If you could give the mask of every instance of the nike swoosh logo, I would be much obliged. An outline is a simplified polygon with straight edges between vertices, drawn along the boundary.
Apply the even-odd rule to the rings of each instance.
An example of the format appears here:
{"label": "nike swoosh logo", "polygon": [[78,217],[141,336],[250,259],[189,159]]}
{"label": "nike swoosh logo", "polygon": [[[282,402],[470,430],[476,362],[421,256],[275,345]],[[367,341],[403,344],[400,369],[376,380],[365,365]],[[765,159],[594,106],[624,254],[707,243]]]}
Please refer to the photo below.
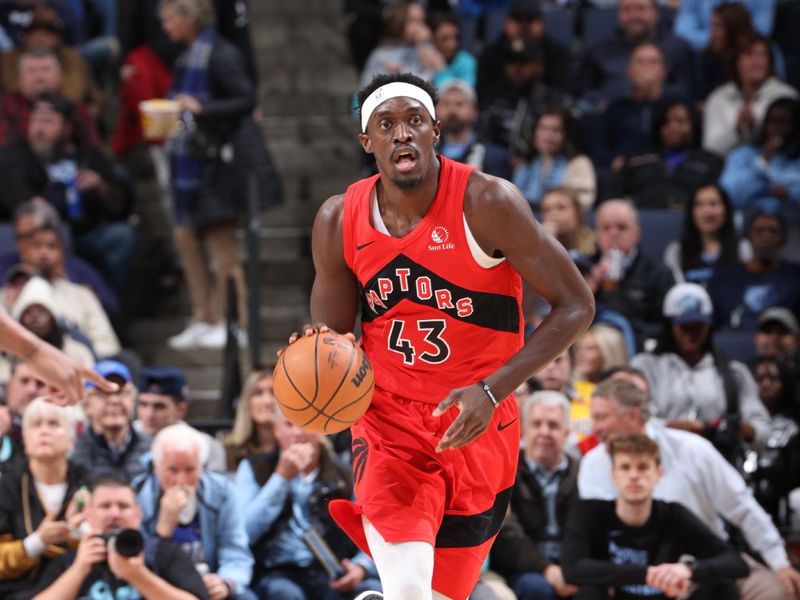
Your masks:
{"label": "nike swoosh logo", "polygon": [[374,243],[374,240],[363,244],[361,244],[356,246],[356,251],[358,251]]}
{"label": "nike swoosh logo", "polygon": [[498,431],[502,431],[507,428],[509,427],[517,421],[517,418],[514,418],[513,420],[509,422],[504,424],[502,423],[498,423],[497,427]]}

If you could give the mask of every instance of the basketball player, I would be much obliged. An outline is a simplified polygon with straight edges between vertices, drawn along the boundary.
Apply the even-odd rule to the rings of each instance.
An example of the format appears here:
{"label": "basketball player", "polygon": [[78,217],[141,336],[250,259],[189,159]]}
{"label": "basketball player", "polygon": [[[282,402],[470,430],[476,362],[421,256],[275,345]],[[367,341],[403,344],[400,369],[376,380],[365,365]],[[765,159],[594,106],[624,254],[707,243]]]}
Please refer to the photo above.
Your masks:
{"label": "basketball player", "polygon": [[[340,525],[375,560],[385,592],[362,597],[392,600],[466,599],[470,594],[505,514],[514,481],[520,436],[516,401],[507,398],[517,386],[569,346],[591,321],[594,310],[591,292],[561,246],[536,223],[526,200],[513,185],[433,153],[441,129],[435,118],[435,89],[411,74],[379,75],[359,95],[362,149],[375,156],[380,174],[351,185],[345,194],[329,198],[318,211],[313,230],[313,255],[316,272],[310,310],[316,326],[303,328],[306,336],[325,325],[339,332],[352,332],[360,305],[363,347],[374,368],[376,390],[368,412],[352,426],[356,503],[333,501],[329,510]],[[553,307],[551,312],[523,347],[520,276]]]}
{"label": "basketball player", "polygon": [[102,390],[113,393],[117,388],[116,384],[109,382],[93,371],[81,368],[73,360],[56,348],[40,339],[11,318],[7,313],[0,309],[0,350],[5,350],[26,361],[38,377],[52,386],[65,395],[70,404],[76,404],[83,396],[83,379],[91,380]]}

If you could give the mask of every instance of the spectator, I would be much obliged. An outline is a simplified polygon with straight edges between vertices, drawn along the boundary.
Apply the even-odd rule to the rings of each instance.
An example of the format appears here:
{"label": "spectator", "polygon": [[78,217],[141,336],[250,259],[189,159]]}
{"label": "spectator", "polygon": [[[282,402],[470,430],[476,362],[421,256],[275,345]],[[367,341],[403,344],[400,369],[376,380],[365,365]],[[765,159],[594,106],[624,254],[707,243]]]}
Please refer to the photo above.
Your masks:
{"label": "spectator", "polygon": [[569,50],[560,43],[547,34],[539,2],[535,0],[512,0],[504,18],[502,35],[496,40],[487,40],[487,44],[481,50],[478,62],[478,74],[477,89],[481,104],[485,106],[485,97],[492,95],[492,90],[502,82],[506,50],[516,40],[528,39],[536,43],[541,49],[544,61],[542,80],[547,86],[557,89],[565,90],[570,82],[572,71],[572,63]]}
{"label": "spectator", "polygon": [[569,434],[569,404],[565,395],[553,391],[540,391],[533,394],[526,400],[522,414],[522,432],[523,448],[520,452],[517,475],[511,500],[510,508],[491,553],[492,568],[505,577],[519,600],[553,600],[557,597],[571,597],[577,590],[565,582],[561,565],[561,544],[569,512],[578,499],[577,481],[578,465],[576,460],[563,451]]}
{"label": "spectator", "polygon": [[636,209],[629,200],[607,200],[597,209],[595,231],[599,253],[596,257],[588,281],[594,292],[598,305],[626,317],[632,326],[637,338],[637,346],[641,348],[645,339],[657,337],[661,317],[661,306],[664,296],[673,283],[672,275],[666,267],[641,253],[637,248],[642,234]]}
{"label": "spectator", "polygon": [[[709,46],[714,40],[715,21],[714,17],[720,6],[727,4],[729,0],[682,0],[676,14],[674,24],[674,32],[689,43],[695,51],[699,52]],[[767,37],[771,35],[775,13],[775,0],[737,0],[738,4],[748,12],[757,31]]]}
{"label": "spectator", "polygon": [[3,286],[0,289],[0,307],[8,312],[15,303],[25,285],[34,275],[34,271],[32,268],[22,264],[14,264],[5,274]]}
{"label": "spectator", "polygon": [[583,209],[588,210],[594,205],[596,186],[593,164],[589,158],[579,152],[573,122],[568,112],[560,107],[545,107],[538,110],[532,129],[530,144],[531,152],[514,170],[513,182],[521,191],[531,205],[537,208],[545,192],[560,185],[573,190],[577,196]]}
{"label": "spectator", "polygon": [[767,411],[759,400],[756,384],[745,365],[735,360],[729,360],[719,351],[714,348],[710,329],[713,318],[713,307],[707,292],[698,284],[680,283],[670,290],[664,300],[664,324],[659,342],[653,353],[642,353],[633,358],[632,365],[642,371],[647,378],[651,396],[653,415],[666,420],[667,426],[706,436],[723,456],[736,465],[742,457],[741,441],[761,449],[767,441],[769,422]]}
{"label": "spectator", "polygon": [[649,150],[624,157],[621,169],[613,174],[606,191],[610,195],[631,197],[638,208],[664,208],[682,210],[690,203],[693,195],[701,187],[715,184],[722,169],[723,161],[718,157],[700,148],[701,128],[699,115],[687,101],[677,100],[657,107],[653,115],[652,131],[652,143]]}
{"label": "spectator", "polygon": [[[0,148],[25,139],[27,135],[29,118],[34,101],[43,93],[63,93],[63,74],[61,65],[56,54],[51,50],[44,48],[31,48],[20,53],[18,61],[18,91],[7,92],[0,97]],[[84,105],[78,104],[75,113],[76,124],[75,131],[76,137],[83,144],[95,146],[99,145],[99,140],[92,117]]]}
{"label": "spectator", "polygon": [[631,48],[626,76],[630,83],[630,91],[612,100],[599,120],[599,128],[593,135],[593,159],[598,166],[611,167],[612,171],[619,171],[624,164],[625,156],[641,153],[648,149],[655,133],[653,129],[654,116],[676,96],[666,91],[666,66],[664,54],[657,44],[650,42],[643,42]]}
{"label": "spectator", "polygon": [[[256,559],[256,571],[253,585],[260,599],[285,598],[312,600],[343,600],[357,593],[381,588],[374,565],[367,556],[358,551],[333,521],[327,510],[328,501],[337,498],[349,499],[353,492],[350,468],[338,462],[322,436],[305,431],[289,422],[275,407],[274,430],[278,448],[267,454],[254,455],[240,462],[236,475],[236,487],[239,510],[244,516],[245,528]],[[331,573],[306,539],[307,534],[321,537],[341,562],[341,572]]]}
{"label": "spectator", "polygon": [[539,42],[530,38],[505,40],[502,54],[499,80],[489,88],[479,94],[480,118],[480,138],[488,143],[497,144],[507,149],[511,156],[525,156],[532,152],[531,144],[534,118],[538,110],[545,106],[560,106],[569,105],[569,99],[561,92],[547,85],[543,79],[545,60],[543,49]]}
{"label": "spectator", "polygon": [[573,358],[570,351],[564,351],[539,371],[529,383],[531,389],[557,392],[566,396],[569,401],[570,410],[568,422],[570,430],[568,445],[576,447],[582,455],[596,444],[596,440],[592,435],[592,427],[589,409],[589,402],[594,385],[585,381],[573,381]]}
{"label": "spectator", "polygon": [[[141,101],[166,97],[170,87],[173,67],[183,48],[181,44],[171,41],[162,28],[159,0],[139,0],[123,3],[124,11],[121,20],[120,42],[122,47],[122,57],[120,73],[120,116],[110,144],[118,157],[127,154],[142,138],[140,114],[138,106]],[[250,18],[247,0],[212,0],[217,20],[217,29],[221,35],[235,45],[244,59],[249,77],[255,85],[257,78],[250,34]]]}
{"label": "spectator", "polygon": [[273,388],[272,372],[267,370],[253,370],[246,380],[237,408],[232,430],[223,442],[227,455],[227,470],[235,472],[242,460],[258,454],[269,453],[276,449],[274,426],[276,403]]}
{"label": "spectator", "polygon": [[62,351],[84,368],[90,368],[95,361],[94,345],[78,330],[66,321],[52,286],[40,277],[33,277],[25,284],[12,308],[11,315],[36,336]]}
{"label": "spectator", "polygon": [[550,189],[542,195],[540,203],[541,223],[568,251],[575,251],[585,256],[593,256],[596,252],[596,245],[594,233],[586,224],[586,209],[581,203],[574,189],[561,186],[557,186]]}
{"label": "spectator", "polygon": [[[61,231],[60,219],[54,208],[42,199],[38,198],[19,204],[13,214],[13,223],[15,235],[17,252],[8,254],[0,257],[0,277],[5,276],[12,267],[21,263],[32,264],[30,252],[32,234],[46,222],[58,224]],[[110,288],[99,273],[89,263],[71,253],[65,255],[64,266],[66,278],[73,282],[90,288],[96,295],[106,313],[112,318],[119,316],[120,309],[118,297]]]}
{"label": "spectator", "polygon": [[495,144],[489,144],[478,141],[476,127],[478,120],[478,107],[474,89],[465,82],[451,79],[438,89],[438,101],[436,107],[437,117],[440,123],[440,137],[437,150],[446,157],[475,167],[485,172],[499,177],[510,178],[511,174],[509,158],[507,149]]}
{"label": "spectator", "polygon": [[795,89],[777,79],[774,74],[774,63],[770,49],[769,40],[756,33],[739,41],[734,58],[733,80],[718,87],[708,97],[704,109],[705,116],[703,146],[706,150],[724,156],[739,144],[752,142],[761,128],[767,107],[776,99],[782,97],[796,98],[799,94]]}
{"label": "spectator", "polygon": [[88,473],[67,458],[74,442],[72,425],[66,409],[39,398],[33,401],[26,409],[22,424],[26,459],[18,472],[4,473],[0,485],[0,551],[4,559],[0,568],[0,594],[5,598],[29,598],[41,571],[53,560],[75,546],[76,540],[69,533],[83,521],[79,505],[87,500],[85,491],[78,491],[86,481]]}
{"label": "spectator", "polygon": [[613,35],[586,49],[581,62],[578,78],[580,92],[588,108],[602,112],[612,101],[630,94],[631,83],[626,74],[634,47],[645,42],[655,44],[661,51],[665,70],[664,83],[664,92],[670,95],[689,97],[691,92],[692,64],[691,49],[686,42],[676,36],[659,22],[659,12],[654,0],[620,0],[617,4],[618,26]]}
{"label": "spectator", "polygon": [[10,213],[32,197],[43,197],[56,208],[72,232],[77,253],[96,266],[119,295],[122,290],[133,264],[136,241],[136,230],[126,221],[130,211],[130,195],[125,181],[117,173],[115,166],[95,147],[81,143],[75,136],[74,108],[67,100],[57,94],[43,94],[33,103],[26,140],[13,145],[6,149],[1,160],[9,175],[4,196]]}
{"label": "spectator", "polygon": [[628,433],[611,439],[608,444],[612,478],[618,490],[617,500],[582,500],[575,507],[570,517],[564,542],[565,570],[568,581],[581,585],[581,594],[588,589],[587,598],[644,598],[687,597],[695,599],[739,598],[734,579],[748,575],[749,568],[743,559],[727,544],[706,527],[698,518],[682,505],[653,499],[653,492],[662,475],[658,445],[643,433]]}
{"label": "spectator", "polygon": [[78,438],[72,460],[88,469],[96,476],[115,474],[131,479],[147,470],[142,457],[149,451],[151,440],[131,427],[131,421],[136,391],[129,369],[121,362],[110,360],[102,360],[95,365],[95,371],[119,386],[116,392],[103,392],[88,381],[84,399],[84,407],[89,423],[87,430]]}
{"label": "spectator", "polygon": [[[755,34],[750,13],[745,5],[737,2],[728,2],[715,6],[711,14],[710,28],[710,40],[701,54],[697,56],[694,95],[696,101],[703,102],[715,88],[727,82],[733,74],[736,50],[739,42]],[[780,78],[784,79],[781,49],[772,42],[771,48],[776,61],[776,72]]]}
{"label": "spectator", "polygon": [[733,211],[729,198],[723,189],[714,183],[697,189],[686,206],[681,239],[670,242],[664,252],[664,262],[671,270],[676,282],[689,282],[707,286],[717,267],[734,264],[743,257],[733,220]]}
{"label": "spectator", "polygon": [[719,183],[728,193],[734,207],[738,210],[749,211],[760,198],[767,197],[776,198],[789,207],[792,214],[797,214],[800,206],[800,100],[783,97],[773,101],[767,109],[760,134],[754,144],[745,144],[736,148],[728,155]]}
{"label": "spectator", "polygon": [[72,282],[65,277],[65,253],[62,229],[56,221],[45,220],[38,228],[31,233],[28,242],[29,246],[24,257],[25,265],[33,269],[52,286],[52,298],[58,308],[58,314],[62,315],[67,325],[81,334],[90,341],[94,351],[99,357],[108,357],[120,353],[120,343],[98,299],[90,289]]}
{"label": "spectator", "polygon": [[585,456],[580,465],[578,483],[581,499],[613,500],[618,494],[611,477],[611,462],[606,446],[614,435],[625,433],[646,433],[659,447],[663,476],[654,491],[654,498],[670,502],[679,502],[685,506],[720,538],[727,539],[722,519],[738,527],[749,546],[765,560],[767,568],[745,555],[751,570],[749,578],[736,581],[742,600],[766,600],[795,598],[800,591],[800,575],[790,564],[780,535],[769,517],[755,500],[739,473],[702,437],[688,432],[664,427],[649,419],[650,413],[647,391],[620,376],[620,380],[611,379],[595,388],[591,403],[592,418],[596,432],[603,442]]}
{"label": "spectator", "polygon": [[388,73],[410,72],[426,80],[432,80],[435,74],[447,66],[447,61],[432,42],[432,33],[426,22],[426,13],[423,4],[415,0],[403,0],[386,6],[383,13],[384,29],[384,38],[370,54],[361,73],[359,87],[367,85],[377,74]]}
{"label": "spectator", "polygon": [[10,376],[6,385],[4,397],[0,410],[0,473],[15,471],[24,463],[24,451],[22,435],[22,416],[28,405],[36,398],[44,393],[46,385],[42,380],[38,379],[28,364],[22,360],[14,359],[10,365]]}
{"label": "spectator", "polygon": [[124,557],[110,547],[106,539],[114,532],[124,529],[139,530],[142,523],[142,510],[137,506],[135,494],[124,480],[113,474],[98,477],[92,487],[91,498],[85,509],[89,531],[82,536],[77,552],[71,552],[53,561],[41,574],[37,589],[36,600],[76,600],[80,598],[110,597],[115,598],[168,598],[172,600],[208,600],[208,595],[198,574],[184,554],[172,542],[152,536],[145,536],[143,552],[131,558]]}
{"label": "spectator", "polygon": [[786,238],[786,221],[779,211],[772,209],[769,204],[761,204],[751,213],[746,229],[746,237],[752,249],[752,258],[744,263],[732,264],[716,269],[707,289],[714,303],[714,309],[717,324],[737,329],[755,330],[758,315],[767,308],[777,306],[787,308],[797,315],[800,308],[800,265],[780,258],[780,254]]}
{"label": "spectator", "polygon": [[768,438],[765,447],[757,454],[756,469],[751,475],[755,497],[771,516],[776,525],[782,522],[780,504],[789,492],[800,485],[800,444],[796,396],[795,375],[783,364],[773,358],[761,357],[756,360],[752,367],[753,376],[758,386],[759,397],[769,413],[770,419]]}
{"label": "spectator", "polygon": [[477,79],[477,63],[474,57],[467,51],[461,48],[459,37],[460,29],[458,21],[453,15],[443,14],[432,17],[431,30],[433,44],[447,64],[433,76],[432,82],[435,87],[440,88],[441,97],[441,87],[450,80],[460,80],[474,87]]}
{"label": "spectator", "polygon": [[[168,146],[175,217],[175,238],[187,282],[192,308],[191,320],[186,329],[167,341],[174,350],[196,347],[221,348],[225,343],[226,329],[221,316],[226,314],[227,280],[233,279],[236,290],[238,322],[243,328],[238,340],[243,343],[247,320],[247,293],[243,268],[239,257],[236,233],[239,218],[245,213],[249,182],[255,179],[259,203],[262,207],[279,202],[279,184],[259,129],[250,116],[254,106],[254,89],[246,71],[246,63],[231,43],[219,36],[213,27],[214,14],[209,0],[166,0],[160,4],[164,29],[172,41],[187,44],[187,49],[178,60],[170,93],[180,106],[185,124],[180,134],[172,137]],[[215,266],[213,274],[203,251],[205,243]]]}
{"label": "spectator", "polygon": [[624,340],[622,334],[614,327],[601,323],[595,323],[574,343],[575,367],[574,377],[576,381],[586,381],[595,384],[599,382],[603,373],[611,369],[628,365],[628,358]]}
{"label": "spectator", "polygon": [[786,308],[778,307],[770,307],[759,314],[757,321],[757,329],[754,335],[754,344],[757,357],[762,358],[772,358],[782,363],[791,369],[796,369],[798,365],[798,352],[800,348],[800,327],[794,314]]}
{"label": "spectator", "polygon": [[202,468],[206,458],[208,447],[197,431],[184,424],[176,424],[161,430],[153,442],[153,459],[154,471],[144,475],[134,482],[134,487],[139,490],[137,499],[142,511],[142,528],[147,535],[173,541],[180,546],[198,570],[204,571],[203,580],[209,597],[215,599],[254,600],[255,596],[248,588],[252,576],[253,558],[249,550],[242,512],[237,510],[235,491],[225,477]]}
{"label": "spectator", "polygon": [[[143,369],[140,376],[141,384],[139,391],[136,412],[138,418],[133,425],[135,429],[152,438],[166,427],[179,423],[186,425],[184,420],[189,408],[189,391],[187,379],[183,371],[173,366],[154,366]],[[211,471],[226,472],[225,451],[221,443],[207,434],[199,432],[208,447],[207,460],[203,466]]]}
{"label": "spectator", "polygon": [[64,22],[53,10],[46,7],[45,3],[36,3],[31,20],[25,26],[20,46],[0,55],[0,68],[3,86],[10,91],[16,91],[18,79],[18,62],[20,54],[26,50],[43,48],[53,52],[57,56],[63,75],[63,82],[59,92],[76,104],[88,104],[92,98],[92,80],[87,65],[72,42],[66,41],[64,35],[65,31]]}

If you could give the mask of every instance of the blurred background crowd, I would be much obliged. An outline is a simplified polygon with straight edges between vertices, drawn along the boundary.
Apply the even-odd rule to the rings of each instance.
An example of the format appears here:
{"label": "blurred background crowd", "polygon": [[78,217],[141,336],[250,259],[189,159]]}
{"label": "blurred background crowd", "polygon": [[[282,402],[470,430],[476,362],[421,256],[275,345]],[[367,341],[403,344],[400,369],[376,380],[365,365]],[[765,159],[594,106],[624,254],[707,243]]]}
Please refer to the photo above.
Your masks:
{"label": "blurred background crowd", "polygon": [[[798,535],[800,531],[800,353],[800,3],[796,0],[362,0],[298,2],[227,0],[0,0],[0,305],[29,330],[122,386],[116,395],[89,388],[79,408],[32,403],[46,391],[24,363],[0,355],[0,472],[0,596],[25,598],[54,584],[57,595],[83,528],[139,527],[150,537],[173,541],[196,567],[188,580],[166,568],[167,549],[147,556],[149,565],[174,587],[207,598],[340,599],[379,585],[373,563],[338,532],[325,511],[326,500],[352,494],[350,439],[315,437],[289,425],[276,410],[268,368],[274,351],[305,319],[311,272],[307,240],[313,211],[330,194],[375,169],[368,155],[359,156],[354,93],[380,72],[413,72],[438,87],[439,153],[515,183],[544,227],[562,243],[596,295],[596,321],[569,351],[542,370],[517,395],[523,414],[523,450],[511,509],[474,599],[572,597],[559,565],[568,512],[578,498],[606,497],[582,475],[581,457],[601,453],[611,434],[639,425],[659,444],[666,472],[670,445],[704,440],[680,476],[667,473],[655,497],[682,501],[713,531],[749,557],[751,575],[737,583],[743,599],[800,598]],[[141,102],[169,98],[177,105],[174,130],[167,140],[153,140],[142,128]],[[597,385],[627,375],[644,391],[644,400],[615,390],[592,396]],[[533,330],[549,308],[532,290],[525,290],[526,331]],[[320,535],[340,561],[333,567],[310,548],[309,535]],[[108,516],[88,488],[120,497],[118,513]],[[98,577],[112,583],[127,578],[108,568]]]}

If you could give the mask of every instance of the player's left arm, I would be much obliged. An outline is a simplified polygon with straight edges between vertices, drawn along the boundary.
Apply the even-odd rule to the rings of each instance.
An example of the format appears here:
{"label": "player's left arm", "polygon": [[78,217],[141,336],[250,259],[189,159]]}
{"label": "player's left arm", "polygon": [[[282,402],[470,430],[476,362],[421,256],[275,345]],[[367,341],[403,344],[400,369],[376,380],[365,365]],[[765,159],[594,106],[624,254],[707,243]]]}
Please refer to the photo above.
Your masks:
{"label": "player's left arm", "polygon": [[[512,183],[475,171],[470,180],[465,200],[465,213],[469,227],[480,247],[490,256],[503,256],[531,288],[551,305],[551,311],[519,351],[497,370],[485,379],[498,401],[504,399],[523,382],[564,351],[590,324],[594,315],[594,301],[593,294],[563,247],[537,223],[525,198]],[[435,415],[457,403],[462,412],[445,434],[439,445],[440,450],[463,446],[478,437],[487,428],[493,413],[494,407],[481,387],[475,385],[454,391],[438,406]]]}

